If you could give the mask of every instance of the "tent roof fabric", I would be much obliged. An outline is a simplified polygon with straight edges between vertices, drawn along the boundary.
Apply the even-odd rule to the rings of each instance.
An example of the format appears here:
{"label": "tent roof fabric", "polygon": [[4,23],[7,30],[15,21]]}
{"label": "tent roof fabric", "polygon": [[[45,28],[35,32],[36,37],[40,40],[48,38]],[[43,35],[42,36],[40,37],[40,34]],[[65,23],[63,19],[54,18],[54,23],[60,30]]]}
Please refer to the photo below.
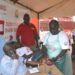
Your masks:
{"label": "tent roof fabric", "polygon": [[40,12],[52,6],[53,6],[58,3],[64,0],[19,0],[19,2],[28,7],[33,9],[34,10],[38,12]]}
{"label": "tent roof fabric", "polygon": [[[15,3],[17,3],[21,5],[26,7],[27,8],[28,8],[33,11],[42,15],[39,16],[43,15],[48,14],[49,17],[51,15],[54,16],[63,16],[61,15],[66,16],[70,16],[75,15],[75,0],[9,0],[12,1]],[[50,14],[50,15],[49,15],[49,14]]]}

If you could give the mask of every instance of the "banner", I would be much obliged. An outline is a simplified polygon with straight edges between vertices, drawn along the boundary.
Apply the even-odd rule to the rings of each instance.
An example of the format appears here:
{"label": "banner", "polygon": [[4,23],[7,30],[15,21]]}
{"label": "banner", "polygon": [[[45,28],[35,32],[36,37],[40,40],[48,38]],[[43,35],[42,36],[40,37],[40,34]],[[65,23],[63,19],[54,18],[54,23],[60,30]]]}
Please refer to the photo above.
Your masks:
{"label": "banner", "polygon": [[30,11],[26,9],[26,10],[19,7],[12,3],[8,0],[1,0],[0,3],[0,34],[2,34],[6,40],[7,41],[16,40],[16,31],[19,24],[23,21],[23,17],[25,13],[30,13]]}

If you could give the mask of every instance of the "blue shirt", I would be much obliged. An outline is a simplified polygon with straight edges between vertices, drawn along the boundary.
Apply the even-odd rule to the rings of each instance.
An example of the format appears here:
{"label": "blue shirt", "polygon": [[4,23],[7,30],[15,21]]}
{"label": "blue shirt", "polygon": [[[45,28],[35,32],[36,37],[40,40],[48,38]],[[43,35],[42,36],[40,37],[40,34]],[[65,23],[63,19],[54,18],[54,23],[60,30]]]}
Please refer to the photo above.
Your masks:
{"label": "blue shirt", "polygon": [[4,55],[3,47],[6,42],[4,38],[0,35],[0,62],[1,60],[1,59]]}

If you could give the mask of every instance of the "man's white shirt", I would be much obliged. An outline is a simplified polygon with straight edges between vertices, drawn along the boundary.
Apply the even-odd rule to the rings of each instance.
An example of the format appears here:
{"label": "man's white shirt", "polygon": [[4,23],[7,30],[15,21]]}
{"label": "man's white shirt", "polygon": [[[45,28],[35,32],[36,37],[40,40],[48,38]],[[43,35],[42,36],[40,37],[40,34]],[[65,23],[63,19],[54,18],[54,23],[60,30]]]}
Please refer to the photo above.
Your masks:
{"label": "man's white shirt", "polygon": [[[0,71],[1,69],[0,73],[2,71],[3,75],[26,75],[27,71],[27,69],[23,62],[22,58],[16,59],[11,59],[9,56],[5,55],[4,56],[2,59],[0,64],[1,68]],[[1,70],[2,68],[3,70]]]}

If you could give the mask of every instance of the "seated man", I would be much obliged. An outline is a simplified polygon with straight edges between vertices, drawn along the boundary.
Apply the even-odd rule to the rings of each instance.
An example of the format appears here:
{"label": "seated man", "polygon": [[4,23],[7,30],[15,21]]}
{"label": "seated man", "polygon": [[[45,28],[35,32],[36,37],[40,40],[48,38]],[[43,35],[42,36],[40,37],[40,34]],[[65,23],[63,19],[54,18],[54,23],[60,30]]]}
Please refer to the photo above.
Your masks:
{"label": "seated man", "polygon": [[[27,59],[21,56],[17,53],[16,54],[17,50],[16,48],[17,48],[21,46],[15,42],[9,42],[4,45],[4,50],[5,54],[2,59],[0,65],[0,73],[4,75],[26,75],[27,71],[27,67],[26,64],[37,65],[41,63],[38,62],[30,61],[26,61],[26,62],[23,60]],[[16,45],[15,46],[15,44],[16,44]],[[21,48],[19,48],[19,49],[20,49]]]}
{"label": "seated man", "polygon": [[23,62],[23,58],[19,58],[15,51],[14,49],[13,51],[12,45],[11,47],[10,43],[6,43],[4,46],[4,50],[5,54],[2,59],[0,65],[0,74],[5,75],[26,75],[27,71],[27,67],[26,66]]}

